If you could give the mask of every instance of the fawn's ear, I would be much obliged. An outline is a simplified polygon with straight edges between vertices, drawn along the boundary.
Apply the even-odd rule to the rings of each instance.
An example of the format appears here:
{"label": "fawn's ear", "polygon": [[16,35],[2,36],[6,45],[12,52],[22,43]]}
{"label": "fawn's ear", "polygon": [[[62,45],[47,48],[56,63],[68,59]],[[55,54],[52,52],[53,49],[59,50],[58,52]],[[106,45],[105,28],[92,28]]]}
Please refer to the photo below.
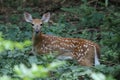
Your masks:
{"label": "fawn's ear", "polygon": [[26,22],[32,22],[33,18],[32,20],[32,15],[26,12],[24,12],[24,17]]}
{"label": "fawn's ear", "polygon": [[44,14],[43,15],[41,20],[44,22],[48,22],[50,18],[50,13],[49,12]]}

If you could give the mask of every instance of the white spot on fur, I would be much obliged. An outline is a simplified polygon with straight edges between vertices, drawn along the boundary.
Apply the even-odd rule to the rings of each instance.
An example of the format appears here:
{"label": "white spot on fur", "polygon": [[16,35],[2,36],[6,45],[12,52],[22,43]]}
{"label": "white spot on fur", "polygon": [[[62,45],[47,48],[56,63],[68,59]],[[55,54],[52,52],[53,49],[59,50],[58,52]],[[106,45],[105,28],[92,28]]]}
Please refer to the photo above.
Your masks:
{"label": "white spot on fur", "polygon": [[81,55],[83,56],[85,54],[82,53]]}
{"label": "white spot on fur", "polygon": [[79,58],[78,61],[79,62],[83,59],[81,58]]}
{"label": "white spot on fur", "polygon": [[82,45],[87,48],[88,47],[87,43],[86,45]]}
{"label": "white spot on fur", "polygon": [[83,52],[83,49],[81,49],[81,52]]}
{"label": "white spot on fur", "polygon": [[81,48],[81,46],[78,47]]}
{"label": "white spot on fur", "polygon": [[81,53],[79,53],[78,56],[79,58],[81,55]]}

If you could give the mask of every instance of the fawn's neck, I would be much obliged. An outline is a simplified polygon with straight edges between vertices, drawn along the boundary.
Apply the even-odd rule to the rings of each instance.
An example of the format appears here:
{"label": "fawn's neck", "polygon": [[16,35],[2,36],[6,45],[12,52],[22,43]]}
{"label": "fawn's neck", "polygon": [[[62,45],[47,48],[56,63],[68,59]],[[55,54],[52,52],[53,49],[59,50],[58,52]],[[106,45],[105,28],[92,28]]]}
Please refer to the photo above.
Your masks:
{"label": "fawn's neck", "polygon": [[42,33],[40,32],[38,33],[34,32],[33,35],[32,39],[33,41],[33,46],[34,46],[41,42],[42,40]]}

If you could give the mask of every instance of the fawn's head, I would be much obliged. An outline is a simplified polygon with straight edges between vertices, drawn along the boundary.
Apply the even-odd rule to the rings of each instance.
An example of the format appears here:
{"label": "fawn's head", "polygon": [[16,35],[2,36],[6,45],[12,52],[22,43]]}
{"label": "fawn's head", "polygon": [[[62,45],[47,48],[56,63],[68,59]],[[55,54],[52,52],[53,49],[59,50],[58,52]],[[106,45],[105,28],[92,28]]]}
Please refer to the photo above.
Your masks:
{"label": "fawn's head", "polygon": [[24,13],[24,17],[26,21],[27,22],[29,22],[34,25],[32,26],[35,32],[38,33],[39,33],[43,23],[46,22],[48,22],[50,18],[50,13],[49,12],[44,14],[43,15],[41,19],[33,19],[31,14],[30,14],[26,12]]}

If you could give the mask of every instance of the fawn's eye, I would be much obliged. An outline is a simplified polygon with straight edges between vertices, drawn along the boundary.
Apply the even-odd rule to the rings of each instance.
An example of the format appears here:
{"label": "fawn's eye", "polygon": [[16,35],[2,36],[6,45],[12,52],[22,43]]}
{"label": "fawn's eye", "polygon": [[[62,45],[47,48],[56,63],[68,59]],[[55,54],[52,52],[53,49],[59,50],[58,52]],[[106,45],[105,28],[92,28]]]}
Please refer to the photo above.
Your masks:
{"label": "fawn's eye", "polygon": [[42,24],[39,25],[42,26]]}
{"label": "fawn's eye", "polygon": [[33,26],[34,26],[34,24],[30,24]]}

